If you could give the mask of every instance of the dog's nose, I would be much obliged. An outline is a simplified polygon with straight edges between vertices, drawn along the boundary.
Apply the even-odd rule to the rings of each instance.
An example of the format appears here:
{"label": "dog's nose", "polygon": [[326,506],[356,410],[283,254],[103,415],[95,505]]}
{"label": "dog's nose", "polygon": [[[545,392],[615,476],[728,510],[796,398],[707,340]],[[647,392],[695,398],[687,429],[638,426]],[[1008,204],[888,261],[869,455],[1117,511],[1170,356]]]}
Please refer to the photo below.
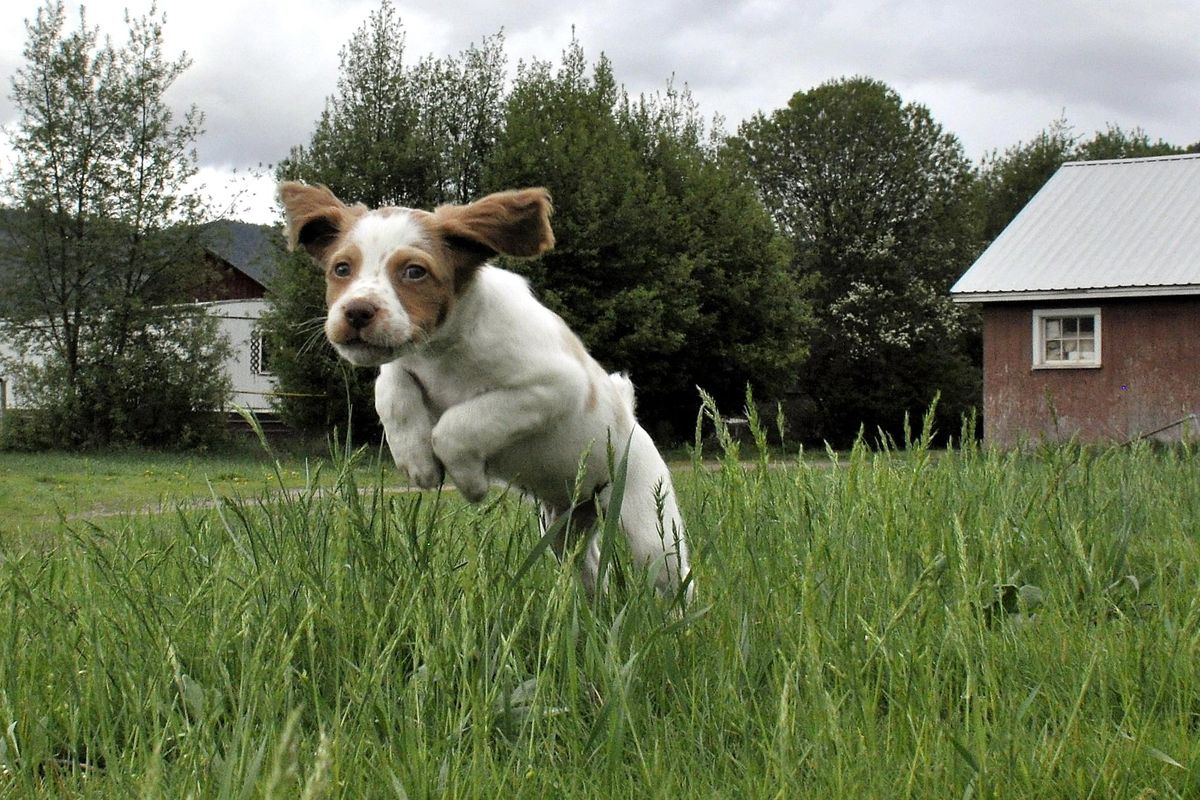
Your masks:
{"label": "dog's nose", "polygon": [[343,314],[348,324],[356,330],[360,330],[366,327],[372,320],[376,313],[377,309],[369,303],[364,301],[359,301],[348,304],[343,310]]}

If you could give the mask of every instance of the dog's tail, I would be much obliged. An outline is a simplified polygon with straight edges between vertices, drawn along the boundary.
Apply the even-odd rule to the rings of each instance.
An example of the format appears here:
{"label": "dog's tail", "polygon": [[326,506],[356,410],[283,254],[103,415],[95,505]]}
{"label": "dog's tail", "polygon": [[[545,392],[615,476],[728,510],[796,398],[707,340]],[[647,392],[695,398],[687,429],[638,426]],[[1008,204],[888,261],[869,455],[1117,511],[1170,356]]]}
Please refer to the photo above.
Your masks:
{"label": "dog's tail", "polygon": [[618,394],[629,410],[632,414],[635,412],[636,402],[634,386],[627,373],[610,373],[610,378],[617,390]]}

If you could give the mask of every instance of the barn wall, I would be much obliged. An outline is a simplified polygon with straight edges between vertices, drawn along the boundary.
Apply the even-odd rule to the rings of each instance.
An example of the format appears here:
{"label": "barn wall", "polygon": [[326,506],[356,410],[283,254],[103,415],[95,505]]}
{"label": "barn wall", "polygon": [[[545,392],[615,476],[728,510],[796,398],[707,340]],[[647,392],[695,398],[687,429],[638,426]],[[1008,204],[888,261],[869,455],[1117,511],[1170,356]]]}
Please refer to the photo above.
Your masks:
{"label": "barn wall", "polygon": [[265,295],[265,288],[240,270],[207,253],[203,256],[208,270],[207,281],[193,292],[193,301],[204,302],[262,299]]}
{"label": "barn wall", "polygon": [[[218,318],[219,331],[229,339],[230,353],[224,365],[224,370],[230,381],[232,390],[230,400],[232,404],[262,413],[271,412],[277,385],[275,375],[256,372],[253,368],[251,356],[258,320],[268,307],[266,300],[238,300],[205,304],[204,309],[211,315]],[[0,405],[10,409],[26,408],[27,400],[15,376],[6,367],[6,362],[17,362],[17,353],[7,340],[0,324],[0,395]],[[36,355],[33,363],[38,363]]]}
{"label": "barn wall", "polygon": [[[1061,440],[1077,434],[1084,441],[1123,441],[1149,432],[1200,411],[1200,297],[1075,302],[995,303],[984,304],[984,431],[987,441],[1006,447],[1043,436]],[[1089,369],[1032,369],[1032,311],[1036,308],[1097,308],[1101,309],[1102,342],[1101,367]],[[1155,438],[1172,439],[1200,434],[1200,428],[1194,421],[1165,430]]]}
{"label": "barn wall", "polygon": [[205,308],[209,314],[218,318],[221,332],[228,337],[231,347],[230,355],[223,367],[230,380],[232,391],[230,400],[232,404],[258,412],[269,412],[273,410],[273,400],[277,387],[274,375],[255,373],[252,364],[252,345],[259,319],[269,306],[264,300],[229,301],[206,304]]}

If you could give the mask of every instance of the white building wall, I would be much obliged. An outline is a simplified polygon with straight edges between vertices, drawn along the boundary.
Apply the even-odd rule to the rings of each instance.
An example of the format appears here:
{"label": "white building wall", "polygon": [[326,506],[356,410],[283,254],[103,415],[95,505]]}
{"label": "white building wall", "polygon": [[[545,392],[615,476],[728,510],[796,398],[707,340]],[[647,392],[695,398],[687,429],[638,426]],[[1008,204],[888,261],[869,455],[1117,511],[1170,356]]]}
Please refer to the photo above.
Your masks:
{"label": "white building wall", "polygon": [[272,402],[276,389],[276,380],[269,367],[269,356],[257,332],[257,322],[269,306],[267,301],[259,299],[222,301],[202,304],[208,313],[219,318],[221,332],[229,339],[231,354],[224,367],[232,388],[231,401],[232,405],[260,412],[272,411]]}
{"label": "white building wall", "polygon": [[[264,364],[262,346],[256,330],[257,322],[269,306],[266,300],[235,300],[200,304],[208,313],[219,318],[220,331],[229,339],[231,354],[224,367],[232,389],[230,400],[231,405],[246,408],[260,413],[271,411],[277,381],[269,371],[269,361]],[[24,404],[19,385],[4,364],[16,358],[16,353],[3,330],[3,322],[0,320],[0,393],[0,408],[21,408]]]}
{"label": "white building wall", "polygon": [[10,342],[8,333],[4,329],[4,324],[0,320],[0,410],[20,407],[18,382],[11,372],[10,366],[16,358],[17,354]]}

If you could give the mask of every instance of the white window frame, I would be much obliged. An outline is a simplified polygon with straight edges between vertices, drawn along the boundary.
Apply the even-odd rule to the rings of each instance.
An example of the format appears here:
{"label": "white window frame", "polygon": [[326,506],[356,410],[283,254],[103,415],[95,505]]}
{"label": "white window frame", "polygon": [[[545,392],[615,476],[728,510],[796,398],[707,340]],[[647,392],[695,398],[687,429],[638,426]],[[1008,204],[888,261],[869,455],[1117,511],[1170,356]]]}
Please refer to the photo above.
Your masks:
{"label": "white window frame", "polygon": [[[1096,307],[1076,308],[1036,309],[1032,312],[1032,369],[1096,369],[1102,367],[1102,330],[1101,309]],[[1045,320],[1054,318],[1083,317],[1091,316],[1094,321],[1094,357],[1087,360],[1061,361],[1047,361],[1045,357]]]}
{"label": "white window frame", "polygon": [[267,354],[267,343],[264,334],[256,329],[251,333],[250,348],[250,368],[251,374],[256,376],[273,377],[273,372],[268,368],[264,369],[264,360],[270,359],[264,359],[264,355]]}

